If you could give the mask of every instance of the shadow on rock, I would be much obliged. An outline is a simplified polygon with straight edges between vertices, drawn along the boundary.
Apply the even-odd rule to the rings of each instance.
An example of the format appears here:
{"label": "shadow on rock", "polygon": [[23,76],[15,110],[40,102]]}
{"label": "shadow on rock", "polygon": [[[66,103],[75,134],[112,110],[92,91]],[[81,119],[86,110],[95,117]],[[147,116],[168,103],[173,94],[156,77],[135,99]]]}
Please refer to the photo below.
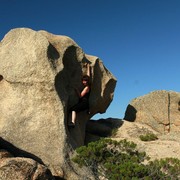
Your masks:
{"label": "shadow on rock", "polygon": [[122,126],[124,122],[120,119],[112,118],[107,118],[109,119],[92,120],[88,121],[86,128],[86,137],[85,144],[88,144],[89,142],[96,141],[103,137],[105,137],[112,136],[113,134],[116,130],[117,129]]}
{"label": "shadow on rock", "polygon": [[30,158],[34,160],[43,165],[44,165],[43,161],[38,157],[33,154],[20,149],[16,147],[12,144],[9,142],[5,140],[1,137],[0,138],[0,149],[4,149],[8,151],[9,152],[15,156],[13,157],[23,157]]}
{"label": "shadow on rock", "polygon": [[137,111],[133,106],[129,104],[127,107],[124,118],[122,118],[128,121],[133,122],[134,122],[136,118],[136,115]]}

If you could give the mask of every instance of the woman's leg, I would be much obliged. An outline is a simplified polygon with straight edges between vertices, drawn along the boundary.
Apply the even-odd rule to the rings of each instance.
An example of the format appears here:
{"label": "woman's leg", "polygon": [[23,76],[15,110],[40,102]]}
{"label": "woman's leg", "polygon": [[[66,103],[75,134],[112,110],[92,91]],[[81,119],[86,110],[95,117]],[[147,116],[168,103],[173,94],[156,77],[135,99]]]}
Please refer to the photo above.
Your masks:
{"label": "woman's leg", "polygon": [[83,111],[87,109],[88,109],[88,103],[85,101],[81,101],[83,102],[80,102],[72,107],[71,109],[70,107],[71,116],[71,120],[69,124],[69,126],[74,126],[76,121],[76,114],[81,111]]}
{"label": "woman's leg", "polygon": [[76,112],[74,111],[72,111],[72,120],[71,120],[75,125],[76,117]]}

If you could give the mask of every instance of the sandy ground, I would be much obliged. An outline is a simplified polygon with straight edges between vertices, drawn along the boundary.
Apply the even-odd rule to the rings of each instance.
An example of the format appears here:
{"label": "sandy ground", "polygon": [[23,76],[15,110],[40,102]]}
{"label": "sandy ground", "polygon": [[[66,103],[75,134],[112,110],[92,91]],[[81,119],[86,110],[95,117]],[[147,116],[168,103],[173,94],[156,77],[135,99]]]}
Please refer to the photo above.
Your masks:
{"label": "sandy ground", "polygon": [[[169,157],[177,158],[180,159],[180,132],[176,132],[172,133],[161,134],[155,131],[151,128],[149,126],[145,125],[135,122],[131,123],[133,122],[124,121],[123,125],[119,128],[114,138],[113,139],[117,140],[126,139],[130,141],[132,141],[137,144],[137,146],[138,150],[143,151],[145,151],[150,158],[151,156],[151,160]],[[143,134],[146,134],[147,132],[151,132],[157,135],[158,139],[159,140],[145,142],[145,141],[140,140],[139,136]]]}

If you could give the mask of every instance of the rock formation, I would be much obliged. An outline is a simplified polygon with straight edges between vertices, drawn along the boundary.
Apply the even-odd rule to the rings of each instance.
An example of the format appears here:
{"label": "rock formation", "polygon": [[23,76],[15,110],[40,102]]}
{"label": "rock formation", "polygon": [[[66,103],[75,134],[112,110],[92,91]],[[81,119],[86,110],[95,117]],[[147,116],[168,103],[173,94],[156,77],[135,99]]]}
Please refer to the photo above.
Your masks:
{"label": "rock formation", "polygon": [[[0,130],[1,138],[15,148],[15,153],[19,152],[22,156],[31,158],[48,167],[51,171],[53,175],[69,179],[81,179],[91,177],[90,172],[86,169],[76,167],[70,160],[75,148],[84,144],[86,123],[95,113],[104,113],[113,99],[114,89],[116,84],[116,80],[112,74],[105,68],[102,62],[98,57],[87,55],[82,50],[71,38],[64,36],[54,35],[44,31],[36,31],[26,28],[18,28],[12,30],[6,34],[0,45]],[[83,64],[87,62],[91,64],[91,78],[92,85],[90,99],[90,116],[85,111],[78,114],[76,127],[72,129],[67,128],[68,114],[68,109],[78,101],[74,88],[81,88],[81,76],[86,73],[86,69]]]}
{"label": "rock formation", "polygon": [[140,122],[146,124],[150,126],[161,133],[167,132],[180,131],[180,110],[179,106],[180,102],[180,93],[171,91],[160,90],[162,91],[155,91],[143,96],[133,99],[128,106],[126,110],[124,119],[129,121],[133,121]]}
{"label": "rock formation", "polygon": [[29,158],[12,157],[12,154],[11,154],[5,150],[1,149],[0,154],[0,179],[5,180],[18,180],[22,179],[23,180],[27,179],[36,180],[55,180],[50,171],[45,166],[40,164],[33,160]]}

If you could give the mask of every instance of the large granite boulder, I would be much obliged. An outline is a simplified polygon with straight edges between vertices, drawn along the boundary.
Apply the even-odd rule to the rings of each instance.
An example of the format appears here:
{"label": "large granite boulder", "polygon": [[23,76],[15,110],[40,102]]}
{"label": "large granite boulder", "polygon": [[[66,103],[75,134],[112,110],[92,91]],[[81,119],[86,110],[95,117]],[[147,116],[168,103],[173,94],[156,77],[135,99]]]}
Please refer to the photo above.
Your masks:
{"label": "large granite boulder", "polygon": [[133,99],[128,106],[126,110],[124,119],[129,121],[133,121],[140,122],[146,124],[150,126],[154,129],[162,133],[167,132],[180,131],[180,93],[171,91],[159,90],[161,91],[155,91],[143,96]]}
{"label": "large granite boulder", "polygon": [[[44,31],[36,31],[26,28],[18,28],[12,30],[6,34],[0,45],[0,134],[1,138],[16,147],[26,157],[30,157],[48,166],[54,176],[60,176],[69,179],[83,179],[85,176],[88,180],[88,170],[81,169],[77,167],[70,160],[75,148],[84,144],[86,123],[95,113],[104,113],[113,99],[114,89],[116,84],[116,80],[112,74],[105,68],[102,62],[98,57],[87,55],[82,50],[71,38],[64,36],[54,35]],[[84,63],[90,63],[91,69],[92,85],[90,99],[90,115],[85,111],[78,114],[76,126],[74,129],[69,129],[67,126],[69,115],[68,109],[77,102],[78,99],[74,87],[81,88],[81,77],[86,71]]]}

